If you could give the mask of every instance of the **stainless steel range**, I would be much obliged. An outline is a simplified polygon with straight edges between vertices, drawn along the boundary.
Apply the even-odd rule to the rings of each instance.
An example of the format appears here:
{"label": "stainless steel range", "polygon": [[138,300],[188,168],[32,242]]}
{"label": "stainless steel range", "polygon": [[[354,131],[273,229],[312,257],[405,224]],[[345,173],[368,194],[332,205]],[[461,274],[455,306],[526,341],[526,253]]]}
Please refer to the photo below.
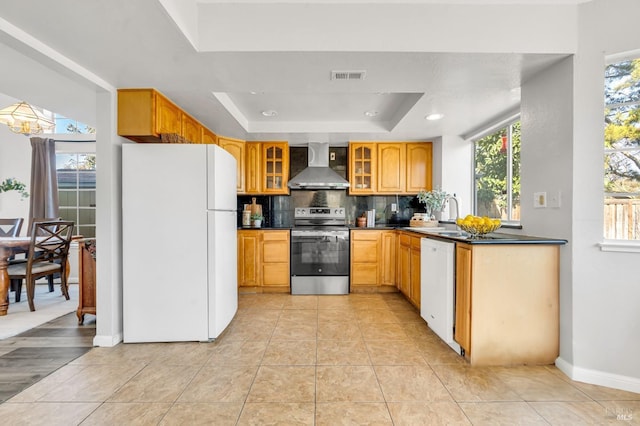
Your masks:
{"label": "stainless steel range", "polygon": [[307,207],[294,209],[294,228],[291,232],[291,294],[349,294],[349,231],[346,225],[346,216],[345,209],[341,207]]}

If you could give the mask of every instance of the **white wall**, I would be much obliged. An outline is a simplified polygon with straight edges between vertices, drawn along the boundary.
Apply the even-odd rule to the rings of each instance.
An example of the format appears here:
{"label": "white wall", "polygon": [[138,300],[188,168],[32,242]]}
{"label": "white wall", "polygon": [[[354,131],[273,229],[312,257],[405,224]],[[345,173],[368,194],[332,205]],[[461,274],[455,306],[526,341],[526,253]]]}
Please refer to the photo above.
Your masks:
{"label": "white wall", "polygon": [[[556,364],[573,379],[640,392],[640,363],[637,355],[640,350],[638,302],[640,298],[640,279],[637,273],[638,254],[601,252],[597,244],[603,240],[603,87],[605,54],[640,49],[640,42],[635,31],[636,17],[640,15],[640,3],[632,0],[598,0],[581,6],[578,53],[527,81],[522,88],[522,217],[523,233],[567,238],[570,243],[561,250],[561,330],[560,355]],[[546,190],[548,198],[559,190],[562,194],[561,208],[533,209],[533,193]]]}
{"label": "white wall", "polygon": [[[440,155],[441,157],[441,165],[438,165],[439,181],[441,188],[451,194],[455,194],[459,202],[459,210],[458,215],[462,217],[471,213],[473,193],[473,147],[460,136],[444,135],[441,139]],[[445,208],[445,216],[449,214]]]}
{"label": "white wall", "polygon": [[[569,244],[561,248],[560,283],[560,357],[567,360],[573,360],[573,320],[572,277],[572,223],[573,209],[571,195],[573,190],[572,163],[573,134],[571,124],[573,120],[573,58],[568,58],[539,74],[522,86],[521,123],[521,221],[523,234],[568,239]],[[538,209],[533,207],[534,192],[544,192],[548,194],[560,192],[562,196],[559,208]]]}
{"label": "white wall", "polygon": [[[10,178],[15,178],[19,181],[27,185],[27,192],[30,192],[31,146],[29,138],[23,135],[11,132],[7,126],[0,124],[0,181]],[[21,199],[20,195],[15,191],[11,191],[4,193],[0,193],[0,217],[7,218],[20,217],[27,218],[29,214],[29,198]],[[4,108],[16,102],[20,101],[5,95],[0,95],[0,109]],[[26,235],[26,228],[28,224],[24,224],[20,235]]]}

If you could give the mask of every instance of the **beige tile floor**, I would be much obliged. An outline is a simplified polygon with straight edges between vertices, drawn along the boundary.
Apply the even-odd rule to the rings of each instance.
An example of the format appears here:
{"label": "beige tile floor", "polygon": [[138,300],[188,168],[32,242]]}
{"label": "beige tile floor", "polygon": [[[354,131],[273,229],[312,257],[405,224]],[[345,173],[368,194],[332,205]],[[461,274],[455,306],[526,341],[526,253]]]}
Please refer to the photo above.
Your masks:
{"label": "beige tile floor", "polygon": [[238,315],[222,336],[212,343],[121,344],[112,348],[95,348],[19,394],[0,406],[2,424],[85,425],[141,424],[160,425],[186,424],[241,425],[275,424],[332,425],[350,424],[405,425],[468,424],[481,425],[529,425],[640,424],[640,395],[571,381],[553,366],[472,368],[431,332],[414,309],[399,294],[333,296],[241,295]]}

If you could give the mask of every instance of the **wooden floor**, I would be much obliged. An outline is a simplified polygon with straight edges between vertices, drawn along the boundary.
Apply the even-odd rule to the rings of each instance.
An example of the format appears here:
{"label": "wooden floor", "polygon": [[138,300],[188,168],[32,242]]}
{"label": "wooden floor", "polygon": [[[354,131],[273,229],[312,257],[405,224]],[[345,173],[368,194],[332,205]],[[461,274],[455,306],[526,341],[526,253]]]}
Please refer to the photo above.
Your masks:
{"label": "wooden floor", "polygon": [[230,326],[216,342],[121,344],[111,348],[94,348],[83,354],[91,343],[92,326],[78,327],[73,313],[1,343],[15,348],[3,352],[0,380],[6,387],[15,380],[22,384],[4,391],[5,399],[22,387],[27,388],[0,405],[2,424],[56,425],[177,424],[249,425],[267,424],[338,425],[342,424],[411,425],[463,424],[484,425],[538,424],[543,425],[640,424],[640,394],[572,381],[554,366],[472,367],[431,332],[416,310],[399,294],[331,296],[241,295],[239,311]]}
{"label": "wooden floor", "polygon": [[85,315],[85,325],[78,327],[76,313],[71,313],[12,337],[0,340],[0,402],[3,402],[89,351],[92,347],[95,334],[95,317],[91,315]]}

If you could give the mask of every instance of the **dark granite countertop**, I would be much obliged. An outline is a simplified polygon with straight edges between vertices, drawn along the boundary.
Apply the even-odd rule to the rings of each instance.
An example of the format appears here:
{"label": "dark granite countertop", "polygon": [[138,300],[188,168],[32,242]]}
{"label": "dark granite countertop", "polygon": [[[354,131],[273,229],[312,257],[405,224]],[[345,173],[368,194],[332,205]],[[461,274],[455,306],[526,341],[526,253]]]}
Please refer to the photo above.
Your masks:
{"label": "dark granite countertop", "polygon": [[404,230],[421,234],[428,238],[475,245],[482,244],[530,244],[553,245],[563,245],[567,243],[567,240],[554,238],[540,237],[524,235],[493,232],[477,238],[472,238],[471,235],[463,231],[452,229],[441,231],[430,231],[424,228],[404,228]]}

